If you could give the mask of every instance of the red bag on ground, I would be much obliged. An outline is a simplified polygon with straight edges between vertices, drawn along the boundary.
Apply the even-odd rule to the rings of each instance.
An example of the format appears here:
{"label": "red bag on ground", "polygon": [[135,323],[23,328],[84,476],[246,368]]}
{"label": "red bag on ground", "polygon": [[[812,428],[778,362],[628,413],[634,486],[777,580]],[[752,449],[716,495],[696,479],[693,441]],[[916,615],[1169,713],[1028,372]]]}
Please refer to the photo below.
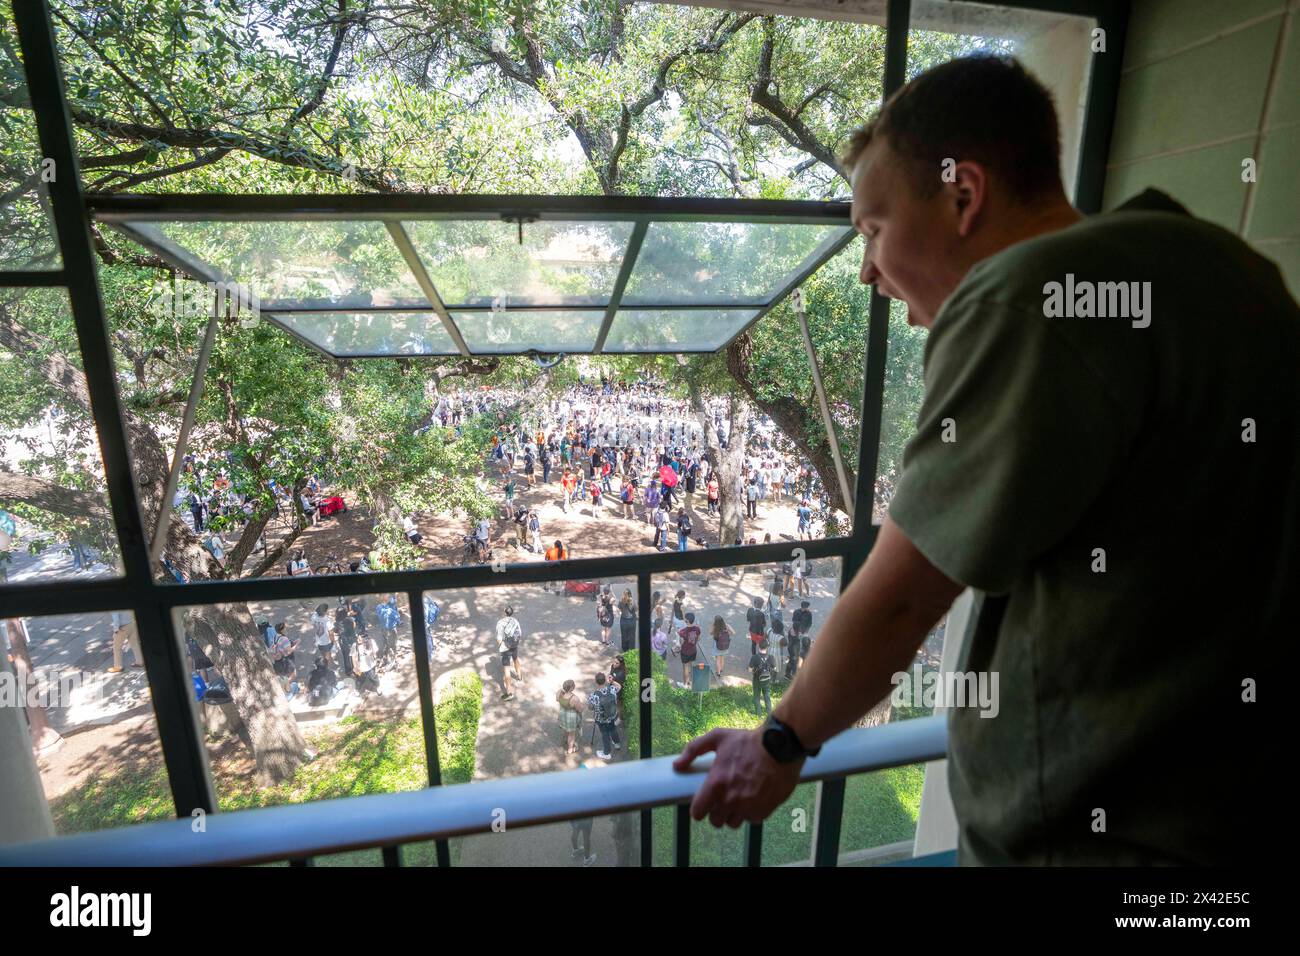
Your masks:
{"label": "red bag on ground", "polygon": [[346,511],[346,506],[343,498],[338,496],[333,496],[322,499],[319,503],[319,512],[322,517],[326,517],[341,511]]}
{"label": "red bag on ground", "polygon": [[569,580],[565,582],[564,593],[571,595],[592,595],[593,600],[599,590],[599,586],[598,582],[590,582]]}

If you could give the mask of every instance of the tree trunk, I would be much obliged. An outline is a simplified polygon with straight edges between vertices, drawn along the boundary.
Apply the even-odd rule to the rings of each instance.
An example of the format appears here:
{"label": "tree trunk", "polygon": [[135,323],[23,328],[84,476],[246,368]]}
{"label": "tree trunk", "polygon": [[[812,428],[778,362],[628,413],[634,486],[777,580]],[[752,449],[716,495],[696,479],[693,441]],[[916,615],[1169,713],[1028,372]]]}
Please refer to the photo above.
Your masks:
{"label": "tree trunk", "polygon": [[236,710],[245,729],[246,740],[254,753],[258,785],[271,786],[291,779],[307,752],[307,746],[269,659],[264,642],[246,604],[221,604],[201,607],[186,613],[186,624],[198,644],[211,659],[215,668],[228,684]]}
{"label": "tree trunk", "polygon": [[892,714],[892,702],[888,694],[880,702],[854,724],[855,727],[866,728],[888,724]]}
{"label": "tree trunk", "polygon": [[743,543],[745,509],[743,495],[738,493],[743,468],[745,444],[751,411],[749,404],[742,396],[732,394],[729,398],[729,427],[727,448],[722,448],[714,428],[711,444],[716,444],[715,451],[719,486],[720,546],[734,545],[738,539]]}
{"label": "tree trunk", "polygon": [[[753,340],[746,332],[726,349],[726,359],[728,370],[752,402],[772,419],[778,427],[806,457],[816,472],[827,494],[831,508],[847,513],[828,437],[822,436],[816,443],[808,440],[807,423],[811,415],[815,415],[816,401],[815,396],[803,401],[790,397],[782,397],[774,400],[761,398],[750,377]],[[844,463],[850,494],[857,484],[852,462],[847,459]]]}

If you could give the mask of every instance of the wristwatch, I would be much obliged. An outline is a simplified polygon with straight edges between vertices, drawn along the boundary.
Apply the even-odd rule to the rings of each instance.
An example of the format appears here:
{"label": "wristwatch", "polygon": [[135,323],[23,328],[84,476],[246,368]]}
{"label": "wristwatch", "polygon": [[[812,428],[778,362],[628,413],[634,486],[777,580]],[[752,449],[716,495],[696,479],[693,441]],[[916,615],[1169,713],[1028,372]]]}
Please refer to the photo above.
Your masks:
{"label": "wristwatch", "polygon": [[804,747],[794,730],[774,717],[769,715],[762,729],[762,743],[769,754],[779,763],[790,763],[809,757],[815,757],[820,753],[821,747],[810,749]]}

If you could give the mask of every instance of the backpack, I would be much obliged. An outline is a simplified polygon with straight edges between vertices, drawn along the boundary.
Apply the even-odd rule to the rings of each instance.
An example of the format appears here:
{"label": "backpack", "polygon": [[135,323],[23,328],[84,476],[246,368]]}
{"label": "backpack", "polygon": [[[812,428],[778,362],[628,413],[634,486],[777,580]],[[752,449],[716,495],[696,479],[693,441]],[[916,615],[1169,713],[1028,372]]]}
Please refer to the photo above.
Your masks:
{"label": "backpack", "polygon": [[760,653],[758,656],[758,662],[754,670],[754,674],[756,682],[761,683],[767,683],[771,682],[773,669],[773,661],[769,653]]}
{"label": "backpack", "polygon": [[376,615],[382,627],[386,629],[395,629],[398,625],[400,617],[400,612],[393,605],[386,603],[382,603],[376,610]]}
{"label": "backpack", "polygon": [[598,723],[610,723],[614,721],[616,714],[616,707],[611,700],[611,689],[607,684],[604,689],[594,692],[589,696],[588,701],[593,710],[593,719]]}
{"label": "backpack", "polygon": [[682,520],[679,523],[679,532],[683,534],[689,535],[692,529],[692,525],[688,516],[683,516]]}

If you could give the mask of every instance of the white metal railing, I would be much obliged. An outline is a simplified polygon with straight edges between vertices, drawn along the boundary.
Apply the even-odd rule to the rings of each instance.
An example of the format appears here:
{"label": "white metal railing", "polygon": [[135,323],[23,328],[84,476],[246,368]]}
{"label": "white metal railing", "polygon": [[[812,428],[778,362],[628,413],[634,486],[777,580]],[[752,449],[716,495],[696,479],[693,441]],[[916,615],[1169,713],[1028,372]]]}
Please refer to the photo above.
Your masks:
{"label": "white metal railing", "polygon": [[[684,774],[672,770],[672,757],[633,760],[591,770],[554,772],[472,783],[209,815],[200,829],[191,819],[178,819],[0,847],[0,866],[174,866],[251,864],[486,833],[503,824],[510,829],[688,802],[694,795],[713,759],[707,754]],[[944,758],[947,744],[946,718],[935,716],[845,732],[830,741],[802,768],[801,781],[825,780]]]}

